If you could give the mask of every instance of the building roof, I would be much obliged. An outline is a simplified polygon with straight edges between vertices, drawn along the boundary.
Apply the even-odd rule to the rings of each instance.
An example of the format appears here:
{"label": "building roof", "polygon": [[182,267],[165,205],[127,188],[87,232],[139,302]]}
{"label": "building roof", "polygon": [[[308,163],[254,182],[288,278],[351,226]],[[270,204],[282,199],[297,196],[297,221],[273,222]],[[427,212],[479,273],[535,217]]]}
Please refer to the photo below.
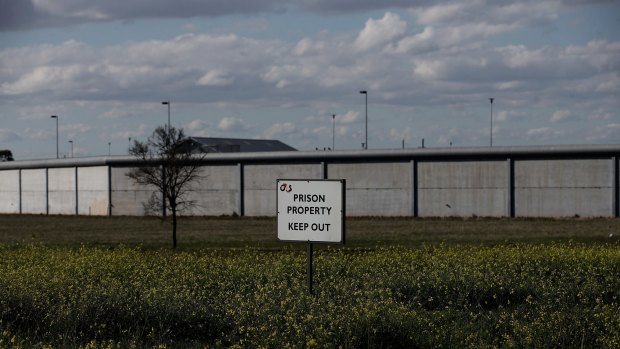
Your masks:
{"label": "building roof", "polygon": [[200,149],[205,152],[210,153],[251,152],[262,152],[285,151],[296,151],[296,149],[278,140],[256,139],[215,138],[210,137],[189,137],[198,144]]}

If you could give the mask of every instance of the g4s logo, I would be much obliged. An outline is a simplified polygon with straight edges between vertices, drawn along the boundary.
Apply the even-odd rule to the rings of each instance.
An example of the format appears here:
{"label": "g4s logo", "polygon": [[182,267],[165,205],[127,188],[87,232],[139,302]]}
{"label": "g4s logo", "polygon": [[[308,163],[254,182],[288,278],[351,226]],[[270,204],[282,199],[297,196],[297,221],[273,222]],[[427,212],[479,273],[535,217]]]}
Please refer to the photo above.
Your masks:
{"label": "g4s logo", "polygon": [[286,183],[282,183],[280,186],[280,191],[287,192],[287,193],[292,191],[292,187],[291,185]]}

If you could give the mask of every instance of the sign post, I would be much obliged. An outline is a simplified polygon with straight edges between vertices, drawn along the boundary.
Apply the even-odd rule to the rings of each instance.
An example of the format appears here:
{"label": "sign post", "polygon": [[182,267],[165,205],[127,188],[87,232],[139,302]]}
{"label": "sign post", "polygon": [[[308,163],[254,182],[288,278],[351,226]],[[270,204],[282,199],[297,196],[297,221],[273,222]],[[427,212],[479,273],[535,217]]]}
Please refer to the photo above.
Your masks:
{"label": "sign post", "polygon": [[313,243],[328,243],[345,244],[345,193],[346,183],[345,179],[337,180],[311,180],[289,179],[278,179],[276,183],[277,197],[278,237],[279,241],[294,241],[307,243],[307,268],[308,290],[312,295],[313,279]]}

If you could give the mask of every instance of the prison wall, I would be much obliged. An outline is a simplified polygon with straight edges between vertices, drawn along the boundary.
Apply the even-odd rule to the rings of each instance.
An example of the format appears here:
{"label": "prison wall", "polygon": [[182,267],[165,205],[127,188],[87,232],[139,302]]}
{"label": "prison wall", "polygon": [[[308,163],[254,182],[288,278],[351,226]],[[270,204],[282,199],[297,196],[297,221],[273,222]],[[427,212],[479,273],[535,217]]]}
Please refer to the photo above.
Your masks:
{"label": "prison wall", "polygon": [[[217,215],[272,216],[276,214],[276,179],[346,179],[346,211],[348,216],[468,217],[618,217],[620,145],[593,146],[465,148],[257,153],[208,154],[199,168],[197,178],[188,188],[187,200],[194,204],[182,215]],[[163,214],[165,210],[145,211],[145,205],[153,195],[161,195],[153,187],[138,185],[126,175],[139,164],[135,159],[125,156],[35,161],[17,161],[0,164],[0,214],[127,215]]]}

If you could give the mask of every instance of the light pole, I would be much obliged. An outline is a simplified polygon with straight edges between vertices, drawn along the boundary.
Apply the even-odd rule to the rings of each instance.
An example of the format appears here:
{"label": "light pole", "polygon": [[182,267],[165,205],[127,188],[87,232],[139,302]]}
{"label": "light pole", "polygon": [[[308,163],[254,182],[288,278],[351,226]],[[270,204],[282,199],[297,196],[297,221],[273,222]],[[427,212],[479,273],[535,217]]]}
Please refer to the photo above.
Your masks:
{"label": "light pole", "polygon": [[161,105],[167,105],[168,107],[168,116],[167,129],[170,130],[170,111],[171,101],[169,100],[167,101],[160,102],[163,104]]}
{"label": "light pole", "polygon": [[493,144],[493,122],[493,103],[495,98],[489,98],[490,104],[491,115],[490,118],[490,145],[492,148]]}
{"label": "light pole", "polygon": [[365,138],[364,149],[368,150],[368,92],[365,90],[361,91],[360,90],[360,94],[364,94],[365,96]]}
{"label": "light pole", "polygon": [[111,156],[111,142],[108,142],[109,154],[107,155]]}
{"label": "light pole", "polygon": [[56,157],[58,160],[59,156],[59,135],[58,120],[58,116],[56,115],[52,115],[51,118],[56,119]]}
{"label": "light pole", "polygon": [[335,150],[335,116],[337,115],[333,114],[332,117],[333,121],[333,125],[332,140],[332,150]]}
{"label": "light pole", "polygon": [[73,158],[73,140],[72,140],[67,141],[71,144],[71,158]]}
{"label": "light pole", "polygon": [[130,137],[128,137],[128,153],[130,152],[131,146],[131,142],[132,138]]}

